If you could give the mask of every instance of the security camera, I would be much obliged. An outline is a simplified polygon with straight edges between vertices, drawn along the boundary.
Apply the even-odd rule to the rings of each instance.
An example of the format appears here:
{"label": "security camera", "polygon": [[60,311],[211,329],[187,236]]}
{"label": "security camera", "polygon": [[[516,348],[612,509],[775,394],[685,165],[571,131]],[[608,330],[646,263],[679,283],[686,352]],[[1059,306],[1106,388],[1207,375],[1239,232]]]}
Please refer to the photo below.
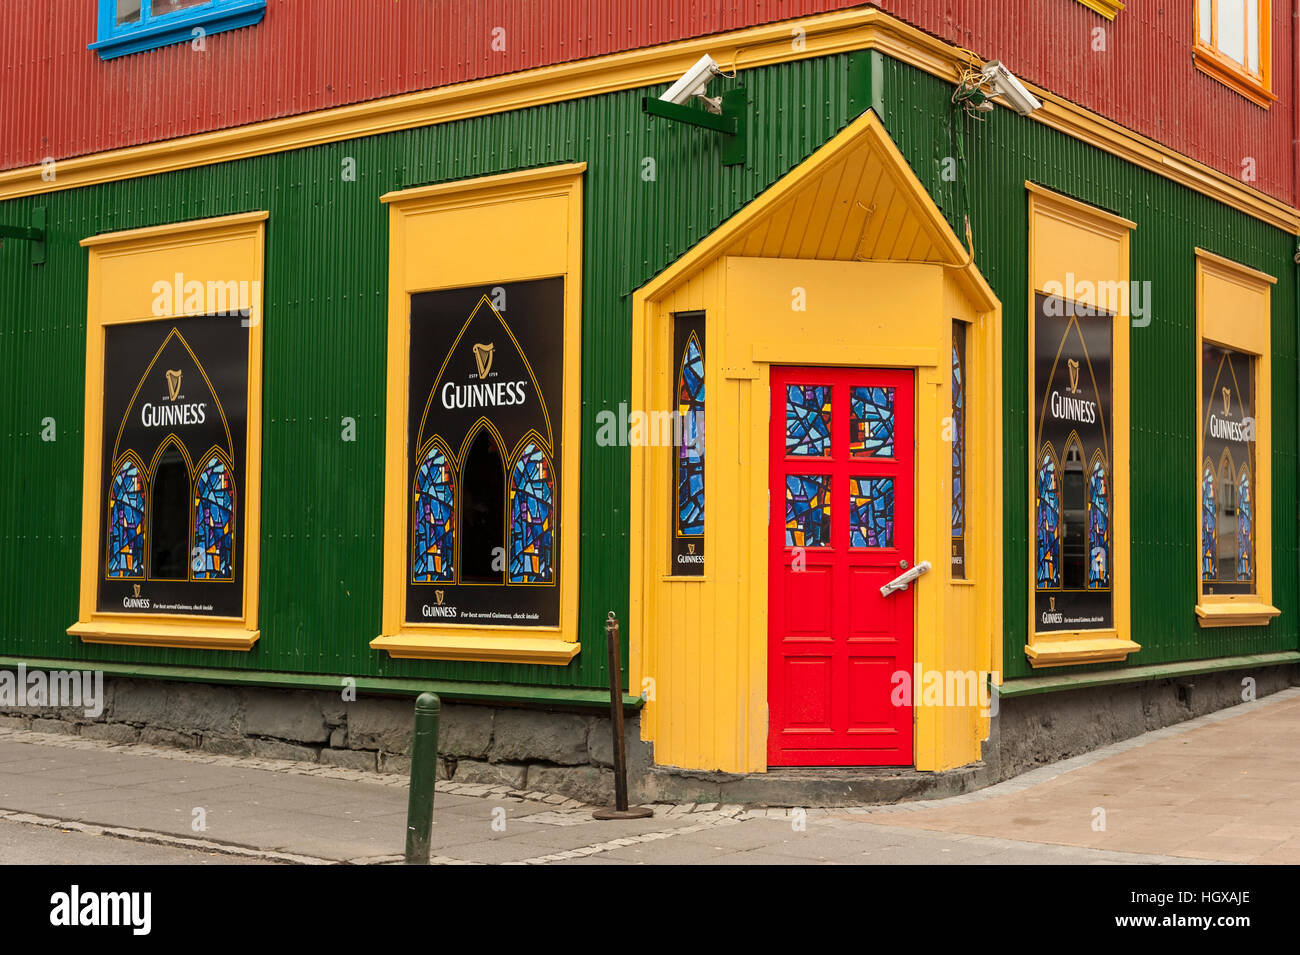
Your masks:
{"label": "security camera", "polygon": [[677,82],[676,80],[658,99],[677,105],[684,105],[694,97],[699,97],[710,111],[716,113],[721,113],[721,98],[710,98],[704,95],[710,79],[724,74],[710,55],[704,54]]}
{"label": "security camera", "polygon": [[984,81],[988,83],[993,95],[1003,97],[1005,101],[1021,115],[1027,115],[1041,108],[1042,103],[1024,87],[1022,83],[999,61],[994,60],[987,63],[982,72]]}

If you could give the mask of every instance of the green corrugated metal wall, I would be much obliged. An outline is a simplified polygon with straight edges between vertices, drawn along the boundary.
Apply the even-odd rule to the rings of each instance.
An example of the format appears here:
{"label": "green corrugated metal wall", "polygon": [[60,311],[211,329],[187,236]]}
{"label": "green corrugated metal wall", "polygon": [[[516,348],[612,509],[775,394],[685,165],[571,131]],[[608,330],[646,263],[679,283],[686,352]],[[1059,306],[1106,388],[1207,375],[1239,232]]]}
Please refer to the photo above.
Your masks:
{"label": "green corrugated metal wall", "polygon": [[[1297,370],[1295,237],[1078,141],[999,109],[986,122],[966,121],[967,184],[978,264],[1003,304],[1004,675],[1010,679],[1033,673],[1025,656],[1030,582],[1027,389],[1028,209],[1026,179],[1121,215],[1138,224],[1131,237],[1131,279],[1152,282],[1151,325],[1131,329],[1131,424],[1132,628],[1141,649],[1122,665],[1068,668],[1070,672],[1297,649],[1298,563],[1296,449]],[[1201,629],[1195,619],[1198,561],[1196,432],[1197,428],[1194,250],[1198,246],[1274,275],[1273,313],[1274,604],[1283,614],[1268,627]],[[942,158],[954,154],[947,110],[951,88],[928,75],[886,60],[885,120],[905,156],[961,235],[961,204],[956,183],[942,179]]]}
{"label": "green corrugated metal wall", "polygon": [[[33,269],[20,242],[0,253],[0,653],[28,657],[584,687],[604,684],[603,620],[607,609],[626,617],[629,471],[627,449],[597,447],[590,438],[595,414],[628,399],[631,293],[840,129],[851,119],[848,57],[831,57],[744,73],[755,110],[749,164],[721,167],[714,135],[642,116],[635,91],[0,204],[0,222],[23,223],[34,206],[46,206],[50,225],[47,265]],[[575,160],[587,161],[584,287],[581,603],[582,655],[569,667],[394,661],[366,646],[380,626],[387,224],[380,194],[413,185]],[[1134,664],[1296,648],[1295,450],[1296,354],[1292,237],[1002,110],[966,135],[978,263],[1004,303],[1005,475],[1008,501],[1025,500],[1026,178],[1111,209],[1139,222],[1133,241],[1132,277],[1155,283],[1156,321],[1133,332],[1134,627],[1144,649]],[[265,294],[264,477],[260,641],[251,653],[87,646],[64,633],[77,614],[87,254],[76,242],[90,234],[252,210],[269,209]],[[1275,601],[1285,615],[1266,630],[1199,631],[1193,620],[1197,535],[1190,523],[1196,486],[1192,256],[1197,244],[1280,276],[1275,292]],[[952,154],[946,86],[911,68],[883,59],[882,85],[872,92],[903,152],[956,226],[961,217],[953,183],[942,181],[939,161]],[[1026,508],[1006,508],[1006,674],[1023,676],[1027,571]],[[1187,459],[1187,486],[1171,483],[1169,461]],[[357,421],[356,443],[340,441],[342,417]],[[58,441],[41,441],[41,421],[57,421]],[[356,182],[342,181],[343,159],[356,160]],[[644,157],[656,159],[656,180],[641,179]]]}

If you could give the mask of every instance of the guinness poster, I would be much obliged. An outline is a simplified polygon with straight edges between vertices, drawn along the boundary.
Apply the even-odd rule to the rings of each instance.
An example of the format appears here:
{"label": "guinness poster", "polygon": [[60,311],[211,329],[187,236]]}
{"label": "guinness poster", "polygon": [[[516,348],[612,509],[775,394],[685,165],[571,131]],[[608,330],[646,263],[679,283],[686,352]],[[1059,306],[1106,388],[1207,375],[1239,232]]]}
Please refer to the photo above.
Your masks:
{"label": "guinness poster", "polygon": [[1054,296],[1037,295],[1035,300],[1034,433],[1035,622],[1036,632],[1113,628],[1112,569],[1112,377],[1113,315]]}
{"label": "guinness poster", "polygon": [[1256,428],[1254,401],[1254,357],[1207,341],[1203,344],[1201,413],[1202,431],[1202,459],[1200,469],[1201,511],[1201,575],[1205,594],[1247,594],[1255,592]]}
{"label": "guinness poster", "polygon": [[676,361],[674,380],[671,501],[672,529],[670,538],[671,574],[678,576],[701,576],[704,572],[704,494],[705,438],[704,430],[705,388],[704,378],[705,316],[701,311],[674,315],[674,354]]}
{"label": "guinness poster", "polygon": [[243,613],[244,480],[249,331],[238,314],[226,317],[192,317],[110,325],[105,330],[105,383],[103,421],[101,542],[97,607],[100,611],[238,617]]}
{"label": "guinness poster", "polygon": [[408,565],[406,611],[409,623],[505,626],[559,626],[560,502],[563,393],[563,278],[412,294],[411,300],[408,456]]}

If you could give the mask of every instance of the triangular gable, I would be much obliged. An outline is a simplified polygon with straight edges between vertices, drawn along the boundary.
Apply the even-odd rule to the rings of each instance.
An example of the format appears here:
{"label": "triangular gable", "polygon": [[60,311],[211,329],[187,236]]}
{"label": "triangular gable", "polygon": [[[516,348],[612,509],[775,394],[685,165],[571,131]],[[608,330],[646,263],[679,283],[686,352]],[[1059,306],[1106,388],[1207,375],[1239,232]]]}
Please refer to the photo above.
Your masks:
{"label": "triangular gable", "polygon": [[981,310],[996,307],[996,298],[973,266],[964,247],[875,114],[867,111],[675,262],[641,290],[645,300],[657,299],[721,256],[770,257],[840,261],[888,261],[938,264],[962,270],[964,282]]}

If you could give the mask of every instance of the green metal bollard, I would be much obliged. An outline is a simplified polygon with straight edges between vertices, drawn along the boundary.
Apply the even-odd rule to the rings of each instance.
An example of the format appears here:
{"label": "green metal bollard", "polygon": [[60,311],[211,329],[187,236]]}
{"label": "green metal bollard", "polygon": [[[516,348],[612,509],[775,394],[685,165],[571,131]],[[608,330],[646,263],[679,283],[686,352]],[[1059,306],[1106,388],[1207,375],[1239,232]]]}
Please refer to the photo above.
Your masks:
{"label": "green metal bollard", "polygon": [[405,864],[425,865],[429,863],[430,843],[437,769],[437,747],[440,700],[434,693],[421,693],[415,701],[415,728],[412,748],[405,857]]}

